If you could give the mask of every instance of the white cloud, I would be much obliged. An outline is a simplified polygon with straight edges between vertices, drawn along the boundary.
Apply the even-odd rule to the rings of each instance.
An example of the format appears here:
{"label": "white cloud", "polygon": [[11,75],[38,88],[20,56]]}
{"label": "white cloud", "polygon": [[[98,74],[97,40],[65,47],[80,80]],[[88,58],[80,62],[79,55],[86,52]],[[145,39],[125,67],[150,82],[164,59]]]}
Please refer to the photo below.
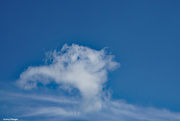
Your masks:
{"label": "white cloud", "polygon": [[28,117],[41,115],[52,116],[56,116],[71,117],[76,117],[80,115],[80,113],[75,111],[68,111],[63,108],[59,107],[40,107],[42,108],[38,108],[34,110],[32,110],[32,113],[30,113],[20,116],[23,117]]}
{"label": "white cloud", "polygon": [[135,105],[129,104],[124,101],[118,100],[120,101],[113,101],[107,100],[109,101],[103,102],[105,103],[104,108],[102,113],[102,117],[105,119],[107,119],[115,121],[119,120],[124,121],[132,121],[130,120],[137,121],[180,121],[180,113],[177,113],[171,112],[165,109],[158,109],[151,107],[142,107]]}
{"label": "white cloud", "polygon": [[55,51],[51,54],[53,59],[52,63],[50,65],[46,65],[37,67],[30,67],[20,75],[20,78],[17,83],[21,87],[25,89],[37,88],[37,83],[41,83],[45,85],[53,81],[60,85],[65,85],[65,87],[69,87],[66,89],[72,88],[76,88],[79,90],[82,97],[82,105],[84,111],[86,112],[97,111],[101,109],[102,105],[102,96],[103,87],[105,83],[107,80],[107,72],[108,70],[112,70],[118,66],[119,65],[117,62],[113,61],[113,56],[111,55],[106,55],[105,51],[103,50],[98,51],[96,50],[90,49],[90,48],[73,44],[72,46],[64,45],[61,51],[59,52]]}
{"label": "white cloud", "polygon": [[[47,121],[52,119],[53,117],[53,121],[59,121],[60,119],[65,120],[81,119],[89,121],[97,121],[101,120],[106,121],[112,120],[111,121],[143,121],[180,121],[180,113],[171,112],[165,109],[158,109],[150,107],[147,108],[134,105],[126,103],[125,101],[119,100],[114,101],[110,99],[106,99],[102,101],[102,107],[101,111],[95,112],[84,113],[78,106],[82,103],[81,101],[77,99],[75,100],[71,98],[59,97],[57,94],[56,96],[38,95],[17,94],[13,93],[6,93],[7,98],[12,98],[12,102],[13,102],[19,107],[13,107],[14,110],[16,114],[20,114],[21,115],[17,116],[20,120],[22,119],[28,120],[32,118],[41,120],[44,118],[43,120]],[[23,100],[23,105],[17,104],[22,102],[18,102],[17,100]],[[11,104],[9,100],[7,105]],[[5,95],[3,95],[3,100],[5,97]],[[62,104],[63,105],[58,105],[58,104]],[[18,98],[13,98],[16,97]],[[28,103],[31,102],[30,104]],[[9,114],[9,109],[8,112]]]}
{"label": "white cloud", "polygon": [[[108,95],[109,91],[105,92],[105,83],[107,80],[107,74],[108,70],[112,70],[118,67],[119,65],[117,62],[113,61],[113,55],[107,55],[103,49],[99,51],[91,49],[90,48],[73,44],[72,46],[64,45],[60,52],[54,51],[53,53],[49,53],[48,59],[51,60],[51,64],[47,65],[40,66],[34,67],[30,67],[20,75],[20,77],[17,82],[18,86],[25,89],[29,90],[33,88],[38,88],[38,83],[43,83],[41,84],[46,85],[54,81],[60,87],[58,89],[69,91],[69,95],[65,95],[69,98],[61,97],[60,95],[55,94],[52,96],[47,96],[45,93],[44,96],[30,95],[31,96],[23,95],[15,95],[23,99],[26,98],[29,100],[42,101],[40,102],[47,101],[53,104],[52,105],[48,105],[41,103],[41,106],[29,107],[27,105],[26,112],[21,116],[24,117],[40,116],[42,115],[46,117],[50,116],[54,118],[53,120],[59,120],[59,117],[68,118],[72,119],[76,117],[87,120],[92,120],[99,121],[97,120],[112,121],[132,121],[171,121],[180,121],[180,113],[176,113],[166,110],[162,110],[154,108],[146,108],[129,104],[123,101],[115,101],[111,99]],[[75,96],[73,102],[71,96],[70,96],[73,89],[79,90],[80,94],[79,96]],[[59,99],[59,103],[63,103],[63,105],[54,106],[54,103],[58,102]],[[48,118],[45,119],[49,120]]]}

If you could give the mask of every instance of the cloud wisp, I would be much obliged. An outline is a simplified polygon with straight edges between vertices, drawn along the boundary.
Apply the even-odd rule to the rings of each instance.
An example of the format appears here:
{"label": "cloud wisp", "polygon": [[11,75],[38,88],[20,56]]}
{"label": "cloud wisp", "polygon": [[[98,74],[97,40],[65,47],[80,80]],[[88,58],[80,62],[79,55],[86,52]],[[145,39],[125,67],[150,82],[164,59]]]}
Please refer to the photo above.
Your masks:
{"label": "cloud wisp", "polygon": [[[176,121],[180,120],[180,114],[178,113],[171,112],[167,110],[162,110],[154,108],[145,108],[133,105],[120,100],[116,101],[112,100],[108,95],[105,84],[108,81],[107,78],[108,71],[116,69],[120,65],[112,59],[115,57],[107,54],[104,49],[98,51],[87,47],[76,45],[78,44],[72,44],[72,46],[64,45],[61,51],[55,51],[51,53],[47,57],[49,64],[34,67],[30,67],[22,73],[16,83],[18,86],[26,90],[38,90],[39,86],[43,86],[49,88],[46,86],[55,83],[57,87],[56,90],[63,90],[65,97],[59,98],[61,95],[55,94],[51,97],[45,96],[39,97],[36,95],[26,96],[28,95],[14,95],[23,99],[27,99],[32,100],[43,102],[45,101],[51,103],[47,105],[47,103],[40,105],[36,104],[36,107],[28,107],[25,113],[20,116],[23,117],[30,117],[34,116],[39,117],[39,116],[50,117],[58,120],[58,117],[65,118],[66,120],[79,118],[85,120],[108,120],[117,121],[115,120],[127,121],[131,120],[138,121],[162,121],[160,120],[168,121],[172,120]],[[59,104],[54,106],[54,103],[58,103],[59,99]],[[62,99],[63,101],[69,103],[63,103]]]}

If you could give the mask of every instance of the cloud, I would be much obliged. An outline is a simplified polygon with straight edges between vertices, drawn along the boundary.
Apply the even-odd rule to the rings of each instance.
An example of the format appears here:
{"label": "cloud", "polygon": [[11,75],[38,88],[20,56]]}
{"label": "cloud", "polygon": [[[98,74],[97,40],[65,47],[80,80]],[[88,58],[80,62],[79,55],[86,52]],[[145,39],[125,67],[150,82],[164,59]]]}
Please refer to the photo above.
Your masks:
{"label": "cloud", "polygon": [[157,121],[179,121],[180,119],[180,113],[177,113],[171,112],[165,109],[158,109],[151,107],[142,107],[135,105],[129,104],[124,101],[120,100],[118,101],[108,100],[110,101],[106,101],[105,104],[102,114],[102,116],[104,119],[108,119],[111,120],[116,121],[120,119],[122,121]]}
{"label": "cloud", "polygon": [[[11,102],[13,106],[16,105],[16,113],[18,113],[20,118],[26,120],[30,118],[38,120],[50,120],[59,121],[60,119],[65,120],[70,120],[79,119],[92,121],[97,121],[101,120],[106,121],[112,120],[111,121],[154,121],[180,121],[180,113],[173,112],[163,109],[158,109],[150,107],[142,107],[126,103],[125,101],[121,100],[114,100],[110,98],[110,91],[107,90],[105,84],[107,81],[107,77],[108,71],[116,69],[120,65],[112,59],[115,57],[107,54],[104,49],[98,51],[87,47],[76,45],[78,44],[72,44],[72,46],[64,45],[60,51],[49,52],[46,59],[48,64],[40,66],[33,67],[29,67],[28,69],[21,73],[20,77],[17,81],[16,84],[23,89],[28,90],[22,93],[23,91],[16,93],[7,93],[2,97],[7,97],[8,100],[13,100],[8,102],[8,106]],[[37,94],[38,89],[42,87],[47,88],[50,86],[48,85],[56,85],[52,88],[58,93],[51,93],[51,95],[47,94],[47,90],[41,94]],[[14,104],[14,100],[17,102]],[[23,100],[23,105],[21,101],[21,100]],[[1,96],[3,94],[0,92]],[[32,94],[32,92],[36,94]]]}
{"label": "cloud", "polygon": [[52,82],[54,82],[60,86],[64,88],[65,86],[65,90],[70,90],[74,88],[78,89],[80,92],[81,97],[82,95],[82,106],[84,110],[84,111],[89,112],[94,111],[98,111],[101,109],[102,105],[103,87],[105,83],[107,80],[107,71],[115,69],[119,65],[117,62],[113,61],[113,56],[111,55],[106,55],[105,51],[103,49],[99,51],[91,49],[90,48],[73,44],[72,46],[64,45],[60,52],[55,51],[51,53],[49,58],[53,60],[52,61],[51,64],[37,67],[30,67],[20,75],[20,79],[17,82],[18,86],[22,88],[27,89],[37,88],[38,83],[42,83],[42,84],[46,85]]}
{"label": "cloud", "polygon": [[[31,119],[38,120],[42,120],[46,121],[51,120],[55,121],[64,120],[71,120],[71,121],[76,119],[78,120],[97,121],[101,120],[106,121],[112,120],[110,121],[120,121],[118,120],[125,121],[175,121],[179,121],[180,119],[180,113],[171,112],[165,109],[158,109],[150,107],[142,107],[135,105],[129,104],[122,100],[114,100],[108,99],[108,98],[102,101],[102,107],[101,111],[88,113],[83,113],[79,107],[80,106],[82,102],[81,101],[77,99],[75,100],[71,98],[62,97],[58,95],[48,96],[50,95],[34,95],[24,94],[8,93],[0,92],[3,93],[3,99],[7,102],[5,98],[6,95],[12,101],[8,101],[8,105],[14,102],[17,107],[14,107],[10,110],[8,110],[8,114],[13,108],[16,114],[19,114],[18,118],[21,120],[33,120]],[[18,100],[23,100],[23,104],[21,104],[22,102],[18,102]]]}

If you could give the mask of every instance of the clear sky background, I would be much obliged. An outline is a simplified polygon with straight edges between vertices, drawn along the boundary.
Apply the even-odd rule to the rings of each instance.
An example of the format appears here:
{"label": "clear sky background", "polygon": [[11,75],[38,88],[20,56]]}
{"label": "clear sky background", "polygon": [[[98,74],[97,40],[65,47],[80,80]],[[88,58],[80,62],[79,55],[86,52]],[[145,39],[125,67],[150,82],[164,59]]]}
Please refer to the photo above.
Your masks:
{"label": "clear sky background", "polygon": [[92,48],[92,49],[99,50],[105,47],[108,47],[108,52],[111,52],[115,57],[115,61],[120,62],[120,67],[115,71],[109,73],[107,87],[113,91],[112,98],[115,99],[124,99],[129,103],[146,107],[151,106],[159,108],[164,108],[176,112],[180,112],[180,6],[180,0],[121,0],[117,1],[113,0],[89,0],[91,1],[84,0],[48,1],[44,0],[34,1],[12,0],[0,0],[0,7],[0,80],[3,86],[7,82],[12,82],[18,79],[21,72],[23,72],[29,66],[37,66],[45,63],[42,61],[45,57],[45,52],[54,50],[55,49],[60,50],[65,43],[70,45],[74,43]]}

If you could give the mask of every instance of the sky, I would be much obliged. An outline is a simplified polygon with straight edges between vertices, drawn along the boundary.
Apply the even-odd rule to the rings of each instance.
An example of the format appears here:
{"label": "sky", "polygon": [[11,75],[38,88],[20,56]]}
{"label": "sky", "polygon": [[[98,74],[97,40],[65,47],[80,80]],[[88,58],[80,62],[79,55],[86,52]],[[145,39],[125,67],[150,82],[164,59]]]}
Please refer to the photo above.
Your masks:
{"label": "sky", "polygon": [[33,1],[25,1],[21,0],[15,1],[0,0],[0,104],[0,121],[4,118],[18,118],[19,121],[34,120],[57,120],[78,121],[107,120],[118,121],[116,120],[129,121],[167,121],[171,120],[180,121],[180,78],[179,74],[180,70],[180,11],[180,0],[136,0],[138,1],[130,0],[93,0],[89,1],[79,0],[71,0],[61,1],[55,0],[49,1],[45,0]]}

